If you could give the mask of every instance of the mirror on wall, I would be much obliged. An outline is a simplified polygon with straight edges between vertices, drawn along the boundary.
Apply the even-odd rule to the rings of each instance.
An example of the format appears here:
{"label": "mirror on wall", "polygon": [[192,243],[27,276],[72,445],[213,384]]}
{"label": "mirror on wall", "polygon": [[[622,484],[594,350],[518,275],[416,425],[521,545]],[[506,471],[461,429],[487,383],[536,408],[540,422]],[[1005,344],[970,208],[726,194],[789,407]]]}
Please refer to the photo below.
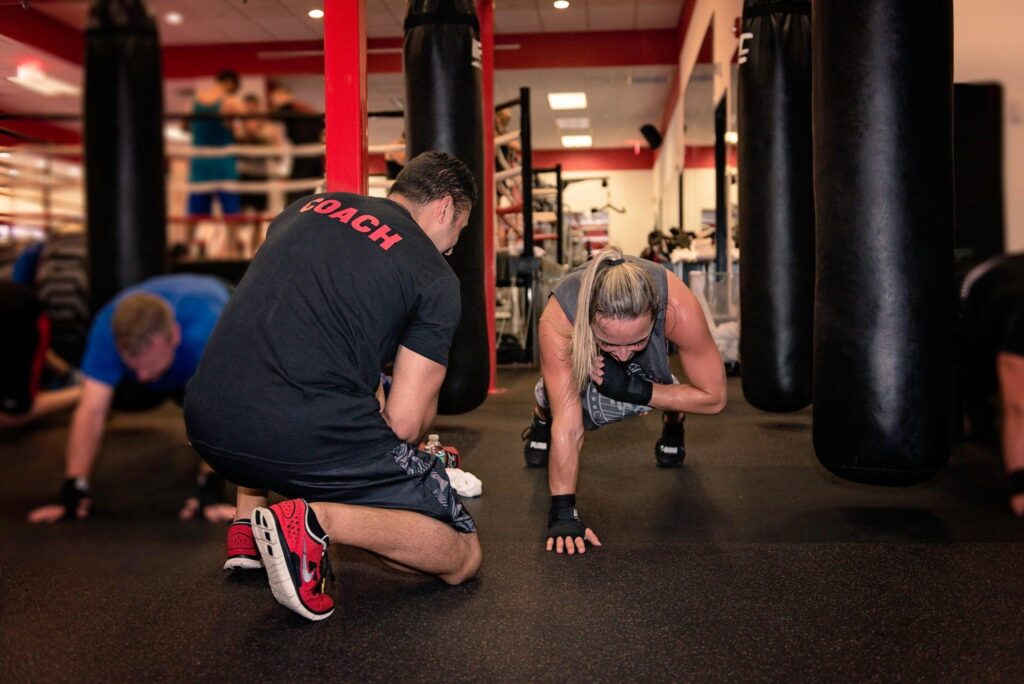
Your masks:
{"label": "mirror on wall", "polygon": [[701,304],[714,337],[727,367],[737,367],[739,334],[738,279],[734,265],[738,256],[733,237],[737,222],[736,145],[734,88],[728,84],[716,94],[716,83],[723,73],[714,65],[713,27],[709,25],[695,65],[686,82],[682,126],[684,136],[682,172],[679,184],[681,232],[676,251],[672,254],[672,268],[688,285]]}
{"label": "mirror on wall", "polygon": [[684,259],[680,274],[687,283],[690,273],[697,270],[707,270],[715,257],[714,237],[715,231],[715,180],[714,149],[715,139],[713,91],[714,83],[714,67],[711,61],[711,34],[710,26],[697,62],[689,76],[684,93],[683,124],[683,152],[680,187],[679,236],[675,244],[686,251],[675,256]]}

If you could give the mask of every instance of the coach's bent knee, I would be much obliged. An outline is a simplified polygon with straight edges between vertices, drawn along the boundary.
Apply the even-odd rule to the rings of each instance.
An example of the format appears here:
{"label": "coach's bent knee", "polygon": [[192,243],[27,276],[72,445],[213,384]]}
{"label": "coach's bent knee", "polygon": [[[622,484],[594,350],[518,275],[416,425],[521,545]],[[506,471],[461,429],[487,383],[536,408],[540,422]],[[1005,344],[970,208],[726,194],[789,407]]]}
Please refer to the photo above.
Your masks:
{"label": "coach's bent knee", "polygon": [[461,566],[453,572],[440,575],[441,579],[450,585],[458,585],[474,577],[482,564],[482,552],[477,533],[464,535],[464,549]]}

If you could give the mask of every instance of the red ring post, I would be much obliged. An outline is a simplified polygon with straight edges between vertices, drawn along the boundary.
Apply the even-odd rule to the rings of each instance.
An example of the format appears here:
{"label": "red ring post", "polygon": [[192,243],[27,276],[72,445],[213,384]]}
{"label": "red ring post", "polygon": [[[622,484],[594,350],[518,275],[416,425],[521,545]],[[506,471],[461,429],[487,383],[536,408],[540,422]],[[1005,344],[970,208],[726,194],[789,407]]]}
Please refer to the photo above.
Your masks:
{"label": "red ring post", "polygon": [[496,282],[494,233],[495,229],[495,206],[494,115],[494,55],[493,0],[479,0],[477,8],[482,54],[482,101],[484,144],[484,186],[480,191],[484,213],[484,269],[487,324],[490,370],[489,393],[497,391],[496,378],[496,353],[495,286]]}
{"label": "red ring post", "polygon": [[367,142],[366,49],[365,0],[327,0],[324,4],[324,59],[325,81],[326,166],[327,190],[366,194],[368,177]]}

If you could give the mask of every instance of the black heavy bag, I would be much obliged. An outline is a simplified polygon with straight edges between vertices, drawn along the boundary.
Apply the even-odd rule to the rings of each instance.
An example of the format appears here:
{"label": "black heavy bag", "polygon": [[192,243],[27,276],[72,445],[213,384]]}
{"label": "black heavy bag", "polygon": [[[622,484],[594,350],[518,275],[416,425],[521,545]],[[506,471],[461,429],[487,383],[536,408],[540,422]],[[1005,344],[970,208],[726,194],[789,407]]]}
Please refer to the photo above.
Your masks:
{"label": "black heavy bag", "polygon": [[817,269],[815,319],[813,437],[818,459],[834,473],[848,479],[887,485],[911,484],[930,477],[946,463],[951,446],[952,388],[953,177],[952,166],[952,0],[937,0],[924,6],[904,0],[873,0],[869,2],[816,2],[813,14],[813,107]]}
{"label": "black heavy bag", "polygon": [[85,84],[85,131],[84,142],[91,302],[94,311],[125,287],[164,272],[166,240],[165,217],[165,188],[162,125],[163,108],[159,42],[153,18],[141,0],[93,0],[86,33]]}
{"label": "black heavy bag", "polygon": [[812,380],[814,263],[814,213],[812,171],[810,0],[745,0],[742,24],[745,54],[738,69],[739,176],[739,219],[742,262],[740,355],[744,396],[753,406],[768,411],[792,411],[811,404]]}
{"label": "black heavy bag", "polygon": [[[443,150],[464,162],[473,173],[481,197],[486,191],[483,180],[484,155],[479,27],[473,0],[411,0],[405,24],[404,63],[406,86],[405,127],[410,158],[428,150]],[[438,409],[443,415],[469,412],[486,399],[490,375],[484,276],[484,203],[481,198],[473,209],[468,224],[448,261],[460,279],[462,315],[450,353],[447,374],[440,394]]]}

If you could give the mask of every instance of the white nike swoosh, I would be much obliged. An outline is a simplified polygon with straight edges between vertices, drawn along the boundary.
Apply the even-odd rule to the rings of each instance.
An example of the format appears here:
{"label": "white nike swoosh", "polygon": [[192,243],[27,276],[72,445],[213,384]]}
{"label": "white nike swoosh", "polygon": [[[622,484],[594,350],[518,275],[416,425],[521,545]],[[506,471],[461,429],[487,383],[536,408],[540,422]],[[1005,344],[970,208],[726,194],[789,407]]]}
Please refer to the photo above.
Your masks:
{"label": "white nike swoosh", "polygon": [[304,583],[312,581],[314,578],[314,574],[308,570],[308,563],[307,554],[306,541],[304,538],[303,543],[303,550],[301,562],[301,575]]}

